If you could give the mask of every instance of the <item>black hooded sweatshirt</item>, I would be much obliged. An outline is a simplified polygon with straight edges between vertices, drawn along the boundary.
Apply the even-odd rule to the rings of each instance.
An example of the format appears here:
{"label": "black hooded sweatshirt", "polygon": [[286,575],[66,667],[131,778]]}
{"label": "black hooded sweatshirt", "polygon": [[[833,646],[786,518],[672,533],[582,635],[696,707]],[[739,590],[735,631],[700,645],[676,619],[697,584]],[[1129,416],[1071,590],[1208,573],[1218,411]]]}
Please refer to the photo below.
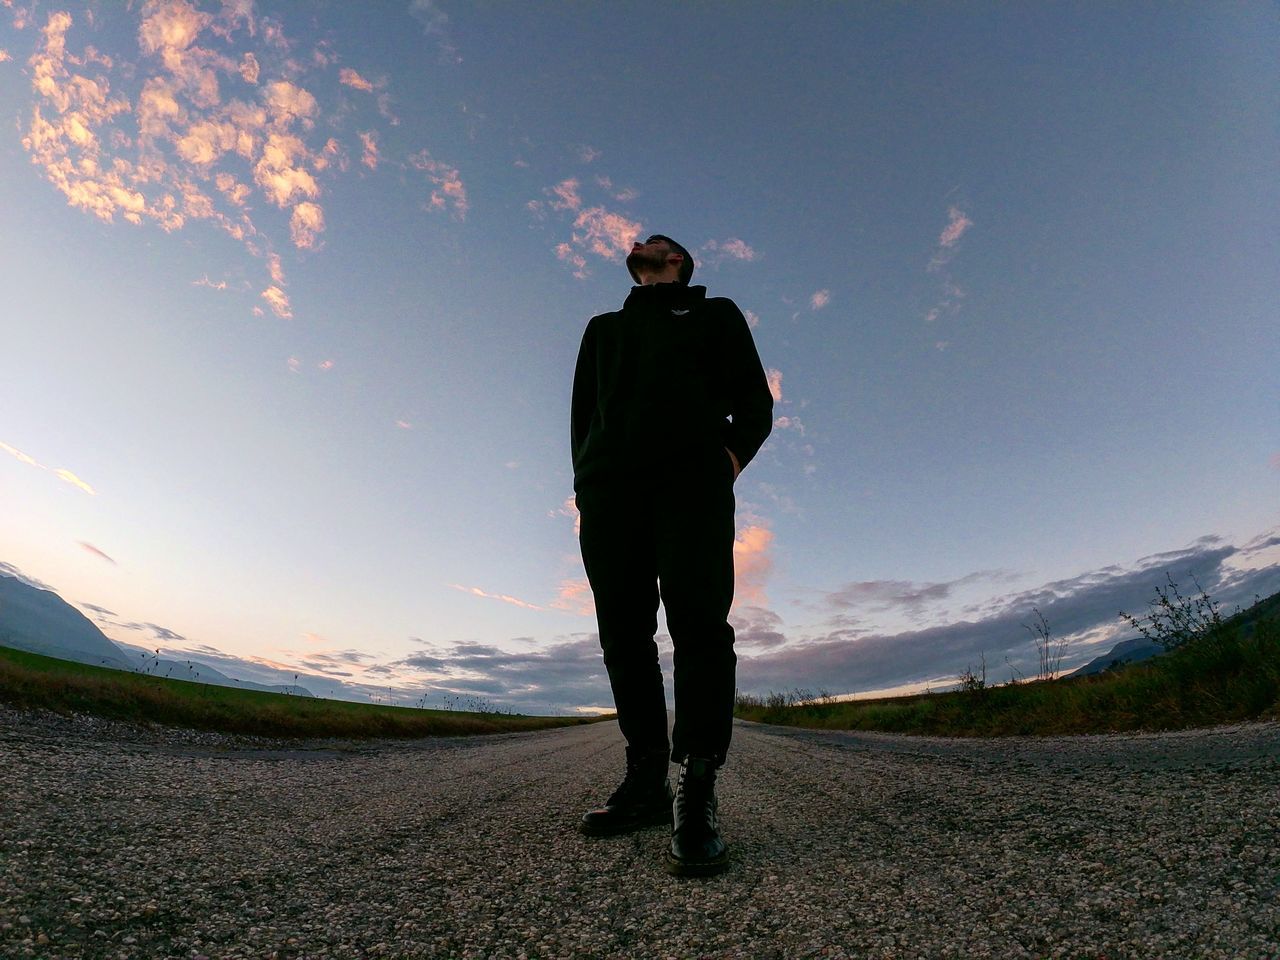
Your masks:
{"label": "black hooded sweatshirt", "polygon": [[706,287],[665,283],[633,287],[621,310],[594,316],[586,327],[578,357],[572,393],[571,436],[575,490],[594,482],[649,475],[656,469],[694,469],[700,464],[725,464],[724,448],[731,450],[745,469],[771,431],[773,398],[747,323],[737,306],[728,298],[705,298]]}

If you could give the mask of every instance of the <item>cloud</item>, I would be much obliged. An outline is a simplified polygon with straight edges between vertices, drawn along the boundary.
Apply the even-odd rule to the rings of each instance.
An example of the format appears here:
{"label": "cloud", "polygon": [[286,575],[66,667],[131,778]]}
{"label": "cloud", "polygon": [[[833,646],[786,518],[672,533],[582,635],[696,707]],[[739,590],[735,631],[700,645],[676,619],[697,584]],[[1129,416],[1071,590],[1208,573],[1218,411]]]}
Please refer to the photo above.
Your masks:
{"label": "cloud", "polygon": [[225,280],[215,282],[210,280],[207,274],[198,280],[192,281],[192,285],[211,289],[219,291],[223,291],[227,289],[228,285]]}
{"label": "cloud", "polygon": [[477,587],[469,587],[456,584],[448,584],[454,589],[479,597],[498,600],[521,608],[540,611],[545,608],[509,595],[492,594]]}
{"label": "cloud", "polygon": [[955,254],[957,245],[962,236],[973,226],[973,221],[955,205],[948,208],[948,222],[940,234],[938,240],[938,248],[927,267],[930,272],[935,272],[947,264]]}
{"label": "cloud", "polygon": [[770,391],[775,403],[781,402],[783,398],[781,385],[783,376],[782,372],[773,368],[766,370],[766,377]]}
{"label": "cloud", "polygon": [[829,303],[832,295],[828,289],[823,289],[817,291],[812,294],[809,301],[811,309],[816,311],[826,307]]}
{"label": "cloud", "polygon": [[972,226],[972,221],[961,211],[953,206],[948,210],[949,222],[940,235],[938,242],[941,247],[950,248],[954,246],[968,229]]}
{"label": "cloud", "polygon": [[918,619],[928,607],[953,597],[958,588],[982,582],[1000,582],[1008,579],[1011,575],[1002,571],[980,571],[952,581],[922,583],[894,580],[858,581],[849,583],[824,595],[822,602],[830,610],[842,612],[853,610],[868,612],[901,612],[913,619]]}
{"label": "cloud", "polygon": [[60,468],[53,471],[56,476],[65,482],[82,490],[90,495],[96,495],[94,488],[71,471],[64,468]]}
{"label": "cloud", "polygon": [[581,208],[582,202],[579,192],[579,183],[577,179],[569,178],[549,188],[545,192],[555,198],[550,203],[551,208],[555,210],[569,210],[576,211]]}
{"label": "cloud", "polygon": [[[71,206],[107,223],[152,224],[169,233],[202,221],[231,236],[253,257],[271,258],[272,285],[283,290],[283,271],[268,236],[285,230],[298,249],[315,249],[326,226],[325,180],[349,170],[342,128],[348,112],[363,111],[362,162],[371,167],[378,163],[378,129],[390,115],[383,101],[327,111],[308,80],[308,71],[330,65],[338,55],[323,45],[308,59],[288,55],[294,46],[277,21],[256,16],[252,0],[224,0],[214,13],[186,0],[148,0],[137,5],[106,5],[81,18],[59,9],[48,14],[29,60],[30,100],[22,141],[31,161]],[[455,169],[427,158],[435,187],[431,203],[465,219],[467,194]],[[132,33],[137,47],[107,55],[82,40],[92,33],[117,41]],[[379,85],[344,67],[338,80],[355,89],[375,90]],[[434,7],[425,3],[417,12],[440,26],[446,18],[429,16]]]}
{"label": "cloud", "polygon": [[[588,205],[582,194],[583,184],[576,178],[568,178],[542,191],[550,199],[529,201],[525,207],[538,219],[546,219],[546,211],[549,210],[569,216],[569,239],[557,241],[551,246],[557,258],[573,268],[575,278],[583,279],[589,275],[588,257],[595,257],[617,263],[621,263],[642,231],[642,224],[597,203]],[[612,183],[606,177],[596,177],[596,186]]]}
{"label": "cloud", "polygon": [[290,222],[291,235],[297,247],[304,249],[312,249],[318,245],[318,235],[326,229],[323,211],[319,205],[309,202],[301,202],[294,207]]}
{"label": "cloud", "polygon": [[735,645],[739,647],[774,648],[781,646],[786,643],[786,637],[780,630],[783,623],[781,617],[766,608],[748,605],[734,608],[729,617],[729,621],[735,632]]}
{"label": "cloud", "polygon": [[409,7],[409,14],[420,23],[424,32],[436,40],[442,62],[453,63],[460,63],[462,59],[450,37],[448,29],[448,17],[434,0],[411,0]]}
{"label": "cloud", "polygon": [[288,297],[279,287],[272,285],[261,292],[261,298],[267,302],[278,318],[289,319],[293,317]]}
{"label": "cloud", "polygon": [[752,311],[748,309],[743,311],[746,320],[750,329],[754,329],[758,327],[760,322],[759,316]]}
{"label": "cloud", "polygon": [[425,173],[428,179],[434,186],[426,206],[427,210],[451,210],[454,218],[460,221],[465,220],[468,207],[467,192],[457,169],[433,159],[429,152],[424,149],[410,157],[408,162],[410,166]]}
{"label": "cloud", "polygon": [[572,612],[581,616],[595,616],[594,597],[587,579],[583,577],[562,580],[559,586],[556,599],[549,605],[553,608]]}
{"label": "cloud", "polygon": [[23,463],[42,469],[47,469],[27,454],[3,442],[0,442],[0,451],[8,453]]}
{"label": "cloud", "polygon": [[52,473],[60,479],[78,488],[91,495],[96,495],[94,488],[71,471],[64,468],[53,469],[45,466],[27,454],[5,443],[0,442],[0,451],[6,452],[21,462],[41,470]]}
{"label": "cloud", "polygon": [[0,561],[0,575],[13,577],[24,583],[37,589],[53,592],[57,592],[55,588],[36,579],[26,574],[17,566],[7,562]]}
{"label": "cloud", "polygon": [[86,551],[114,565],[117,565],[116,561],[102,550],[95,546],[84,541],[78,541],[79,545]]}
{"label": "cloud", "polygon": [[753,262],[759,258],[756,251],[742,240],[735,238],[731,238],[721,241],[711,240],[704,244],[700,251],[700,259],[712,267],[728,260],[735,260],[749,262]]}
{"label": "cloud", "polygon": [[379,155],[378,151],[377,136],[376,132],[370,131],[365,131],[358,134],[363,146],[363,153],[361,162],[371,170],[376,169]]}
{"label": "cloud", "polygon": [[12,60],[11,54],[6,50],[0,48],[0,62],[6,62]]}
{"label": "cloud", "polygon": [[407,420],[401,419],[397,419],[394,424],[399,428],[405,430],[413,430],[413,424]]}
{"label": "cloud", "polygon": [[[1255,594],[1266,596],[1280,590],[1280,562],[1245,568],[1238,563],[1248,552],[1207,536],[1188,547],[1144,558],[1129,567],[1109,566],[964,608],[967,619],[900,633],[874,633],[858,613],[891,610],[913,612],[949,597],[955,586],[1008,575],[985,571],[944,583],[915,583],[908,581],[868,581],[848,584],[824,598],[831,612],[826,633],[790,637],[776,652],[739,658],[739,687],[753,693],[819,685],[838,693],[878,689],[945,676],[954,677],[984,656],[990,666],[1009,664],[1026,675],[1035,675],[1038,663],[1032,635],[1026,629],[1037,607],[1049,622],[1053,636],[1070,640],[1065,669],[1074,669],[1132,633],[1118,618],[1119,610],[1142,614],[1167,575],[1183,585],[1195,578],[1228,611],[1235,605],[1246,605]],[[1272,531],[1252,543],[1280,542],[1280,531]]]}
{"label": "cloud", "polygon": [[589,164],[600,158],[603,155],[601,151],[589,145],[581,145],[577,150],[578,159],[585,164]]}
{"label": "cloud", "polygon": [[766,605],[765,584],[772,569],[771,547],[774,535],[766,526],[757,523],[748,525],[737,532],[733,548],[735,576],[735,605],[742,604],[762,607]]}
{"label": "cloud", "polygon": [[375,86],[353,69],[344,67],[339,70],[339,80],[342,84],[364,92],[372,92]]}

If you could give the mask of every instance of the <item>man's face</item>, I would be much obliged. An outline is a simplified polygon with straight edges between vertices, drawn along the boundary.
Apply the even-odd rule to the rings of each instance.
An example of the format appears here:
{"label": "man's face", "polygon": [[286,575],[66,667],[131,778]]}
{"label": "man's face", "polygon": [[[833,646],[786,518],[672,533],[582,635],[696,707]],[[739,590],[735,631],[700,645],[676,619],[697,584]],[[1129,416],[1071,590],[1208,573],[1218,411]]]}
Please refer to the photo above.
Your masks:
{"label": "man's face", "polygon": [[668,262],[667,258],[672,255],[672,251],[666,240],[651,238],[644,241],[636,241],[626,260],[626,265],[634,273],[642,269],[653,272],[661,271],[665,268]]}

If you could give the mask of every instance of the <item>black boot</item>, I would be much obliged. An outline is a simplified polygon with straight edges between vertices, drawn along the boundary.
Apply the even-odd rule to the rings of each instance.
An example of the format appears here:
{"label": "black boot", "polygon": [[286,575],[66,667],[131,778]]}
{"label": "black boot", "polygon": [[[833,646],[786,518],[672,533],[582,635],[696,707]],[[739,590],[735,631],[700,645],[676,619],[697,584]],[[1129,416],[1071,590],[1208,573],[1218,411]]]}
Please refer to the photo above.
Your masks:
{"label": "black boot", "polygon": [[643,753],[627,746],[627,768],[624,780],[609,798],[604,808],[589,811],[582,816],[580,825],[582,832],[590,836],[603,836],[620,834],[652,826],[671,824],[673,799],[668,774],[668,755],[666,750]]}
{"label": "black boot", "polygon": [[729,851],[717,828],[717,802],[714,790],[716,770],[713,761],[690,757],[682,765],[674,806],[674,822],[673,835],[666,859],[668,872],[680,876],[707,876],[727,870],[729,863]]}

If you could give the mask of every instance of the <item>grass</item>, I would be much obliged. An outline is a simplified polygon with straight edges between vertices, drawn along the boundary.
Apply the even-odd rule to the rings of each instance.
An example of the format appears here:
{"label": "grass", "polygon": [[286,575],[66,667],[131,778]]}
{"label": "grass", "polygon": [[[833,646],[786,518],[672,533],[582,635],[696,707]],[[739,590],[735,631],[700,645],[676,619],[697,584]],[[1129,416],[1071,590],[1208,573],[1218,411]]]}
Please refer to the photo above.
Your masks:
{"label": "grass", "polygon": [[411,738],[529,731],[594,722],[597,717],[543,717],[480,711],[429,710],[295,696],[169,679],[83,664],[0,647],[0,702],[29,707],[42,707],[63,713],[82,712],[122,720],[250,735],[295,738]]}
{"label": "grass", "polygon": [[[990,686],[970,672],[962,689],[953,692],[861,701],[837,701],[829,696],[814,697],[801,691],[758,698],[739,695],[734,715],[759,722],[824,729],[877,731],[946,736],[1060,735],[1201,727],[1260,719],[1280,719],[1280,595],[1273,596],[1226,620],[1217,617],[1216,606],[1205,607],[1208,598],[1181,598],[1175,591],[1159,594],[1163,604],[1153,604],[1151,617],[1142,620],[1170,652],[1157,658],[1096,675]],[[1192,610],[1208,610],[1200,620],[1180,620],[1181,634],[1160,631],[1172,597]]]}

